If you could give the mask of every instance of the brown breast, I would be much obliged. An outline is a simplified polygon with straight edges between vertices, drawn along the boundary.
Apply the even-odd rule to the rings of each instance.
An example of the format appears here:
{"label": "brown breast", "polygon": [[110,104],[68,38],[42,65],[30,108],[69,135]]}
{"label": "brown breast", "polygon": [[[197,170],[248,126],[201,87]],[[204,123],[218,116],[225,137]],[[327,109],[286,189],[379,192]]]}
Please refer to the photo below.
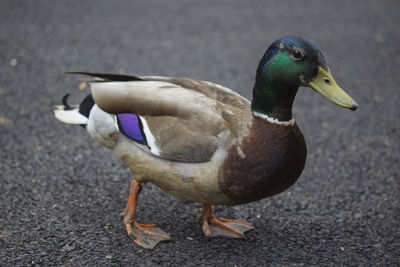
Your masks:
{"label": "brown breast", "polygon": [[228,155],[219,174],[218,181],[220,190],[231,197],[234,204],[239,204],[254,201],[277,194],[285,190],[293,184],[301,174],[305,164],[307,151],[303,135],[296,124],[288,126],[274,124],[260,118],[254,117],[249,134],[243,137],[240,145],[235,145],[230,148]]}

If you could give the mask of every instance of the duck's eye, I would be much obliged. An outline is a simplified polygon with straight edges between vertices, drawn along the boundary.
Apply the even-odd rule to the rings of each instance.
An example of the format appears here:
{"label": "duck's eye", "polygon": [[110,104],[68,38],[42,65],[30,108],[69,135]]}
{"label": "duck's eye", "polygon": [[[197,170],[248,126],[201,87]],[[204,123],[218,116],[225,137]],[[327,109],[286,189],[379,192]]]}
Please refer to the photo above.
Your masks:
{"label": "duck's eye", "polygon": [[291,55],[292,59],[297,60],[301,60],[303,59],[305,55],[304,54],[301,50],[297,49],[294,49],[291,51]]}

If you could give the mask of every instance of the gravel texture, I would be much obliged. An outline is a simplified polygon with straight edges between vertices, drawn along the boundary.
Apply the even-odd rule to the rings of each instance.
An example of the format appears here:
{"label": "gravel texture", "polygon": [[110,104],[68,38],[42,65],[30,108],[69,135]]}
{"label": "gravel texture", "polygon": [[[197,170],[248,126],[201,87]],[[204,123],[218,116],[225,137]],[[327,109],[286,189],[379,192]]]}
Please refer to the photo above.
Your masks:
{"label": "gravel texture", "polygon": [[[0,9],[0,266],[105,266],[109,265],[166,266],[398,266],[400,258],[400,114],[399,108],[400,60],[399,1],[222,1],[164,0],[128,1],[23,1],[1,0]],[[280,195],[250,204],[232,207],[216,207],[216,214],[223,217],[243,219],[255,225],[256,229],[247,233],[244,240],[206,239],[196,218],[202,205],[183,202],[168,195],[153,185],[145,185],[140,200],[138,218],[142,223],[156,223],[171,234],[173,241],[160,243],[152,252],[136,246],[127,236],[119,215],[126,203],[131,177],[131,173],[112,157],[111,152],[92,141],[82,128],[62,124],[55,120],[52,109],[66,92],[73,92],[72,101],[81,99],[86,93],[78,92],[78,78],[62,76],[60,72],[73,70],[190,77],[221,83],[250,98],[256,67],[261,56],[272,41],[288,34],[308,36],[320,44],[335,79],[360,105],[359,111],[353,112],[339,108],[307,88],[302,88],[296,98],[294,113],[308,144],[308,157],[305,170],[296,184]]]}

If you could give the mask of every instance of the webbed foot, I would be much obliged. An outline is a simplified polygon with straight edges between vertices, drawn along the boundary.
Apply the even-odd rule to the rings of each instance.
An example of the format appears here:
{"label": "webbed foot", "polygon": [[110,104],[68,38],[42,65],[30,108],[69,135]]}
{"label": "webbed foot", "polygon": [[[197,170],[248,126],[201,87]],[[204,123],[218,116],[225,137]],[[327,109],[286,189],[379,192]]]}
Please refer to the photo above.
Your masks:
{"label": "webbed foot", "polygon": [[125,223],[128,235],[135,243],[144,248],[149,249],[153,249],[156,245],[162,241],[170,239],[170,235],[154,225],[147,224],[140,224],[135,222],[133,223]]}
{"label": "webbed foot", "polygon": [[135,243],[144,248],[149,249],[153,249],[159,242],[170,239],[170,235],[154,225],[155,224],[140,224],[136,222],[136,215],[137,199],[139,194],[141,190],[141,184],[134,179],[131,184],[129,197],[128,200],[127,205],[123,214],[124,218],[124,222],[128,235]]}
{"label": "webbed foot", "polygon": [[203,231],[207,237],[214,237],[235,238],[243,238],[245,232],[255,228],[255,227],[248,223],[240,221],[214,217],[212,207],[208,204],[204,204],[202,213],[198,219],[205,219],[202,227]]}

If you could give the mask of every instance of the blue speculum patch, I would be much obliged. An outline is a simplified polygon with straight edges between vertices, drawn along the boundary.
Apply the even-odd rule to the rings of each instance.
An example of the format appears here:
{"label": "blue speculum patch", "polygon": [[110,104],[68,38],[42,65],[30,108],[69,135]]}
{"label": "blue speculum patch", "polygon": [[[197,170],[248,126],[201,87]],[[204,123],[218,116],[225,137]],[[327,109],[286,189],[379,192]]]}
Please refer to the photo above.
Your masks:
{"label": "blue speculum patch", "polygon": [[117,120],[119,128],[119,129],[123,134],[137,142],[144,145],[147,145],[147,143],[145,135],[143,131],[143,127],[142,123],[140,119],[136,114],[130,113],[119,113],[121,114],[117,114]]}

